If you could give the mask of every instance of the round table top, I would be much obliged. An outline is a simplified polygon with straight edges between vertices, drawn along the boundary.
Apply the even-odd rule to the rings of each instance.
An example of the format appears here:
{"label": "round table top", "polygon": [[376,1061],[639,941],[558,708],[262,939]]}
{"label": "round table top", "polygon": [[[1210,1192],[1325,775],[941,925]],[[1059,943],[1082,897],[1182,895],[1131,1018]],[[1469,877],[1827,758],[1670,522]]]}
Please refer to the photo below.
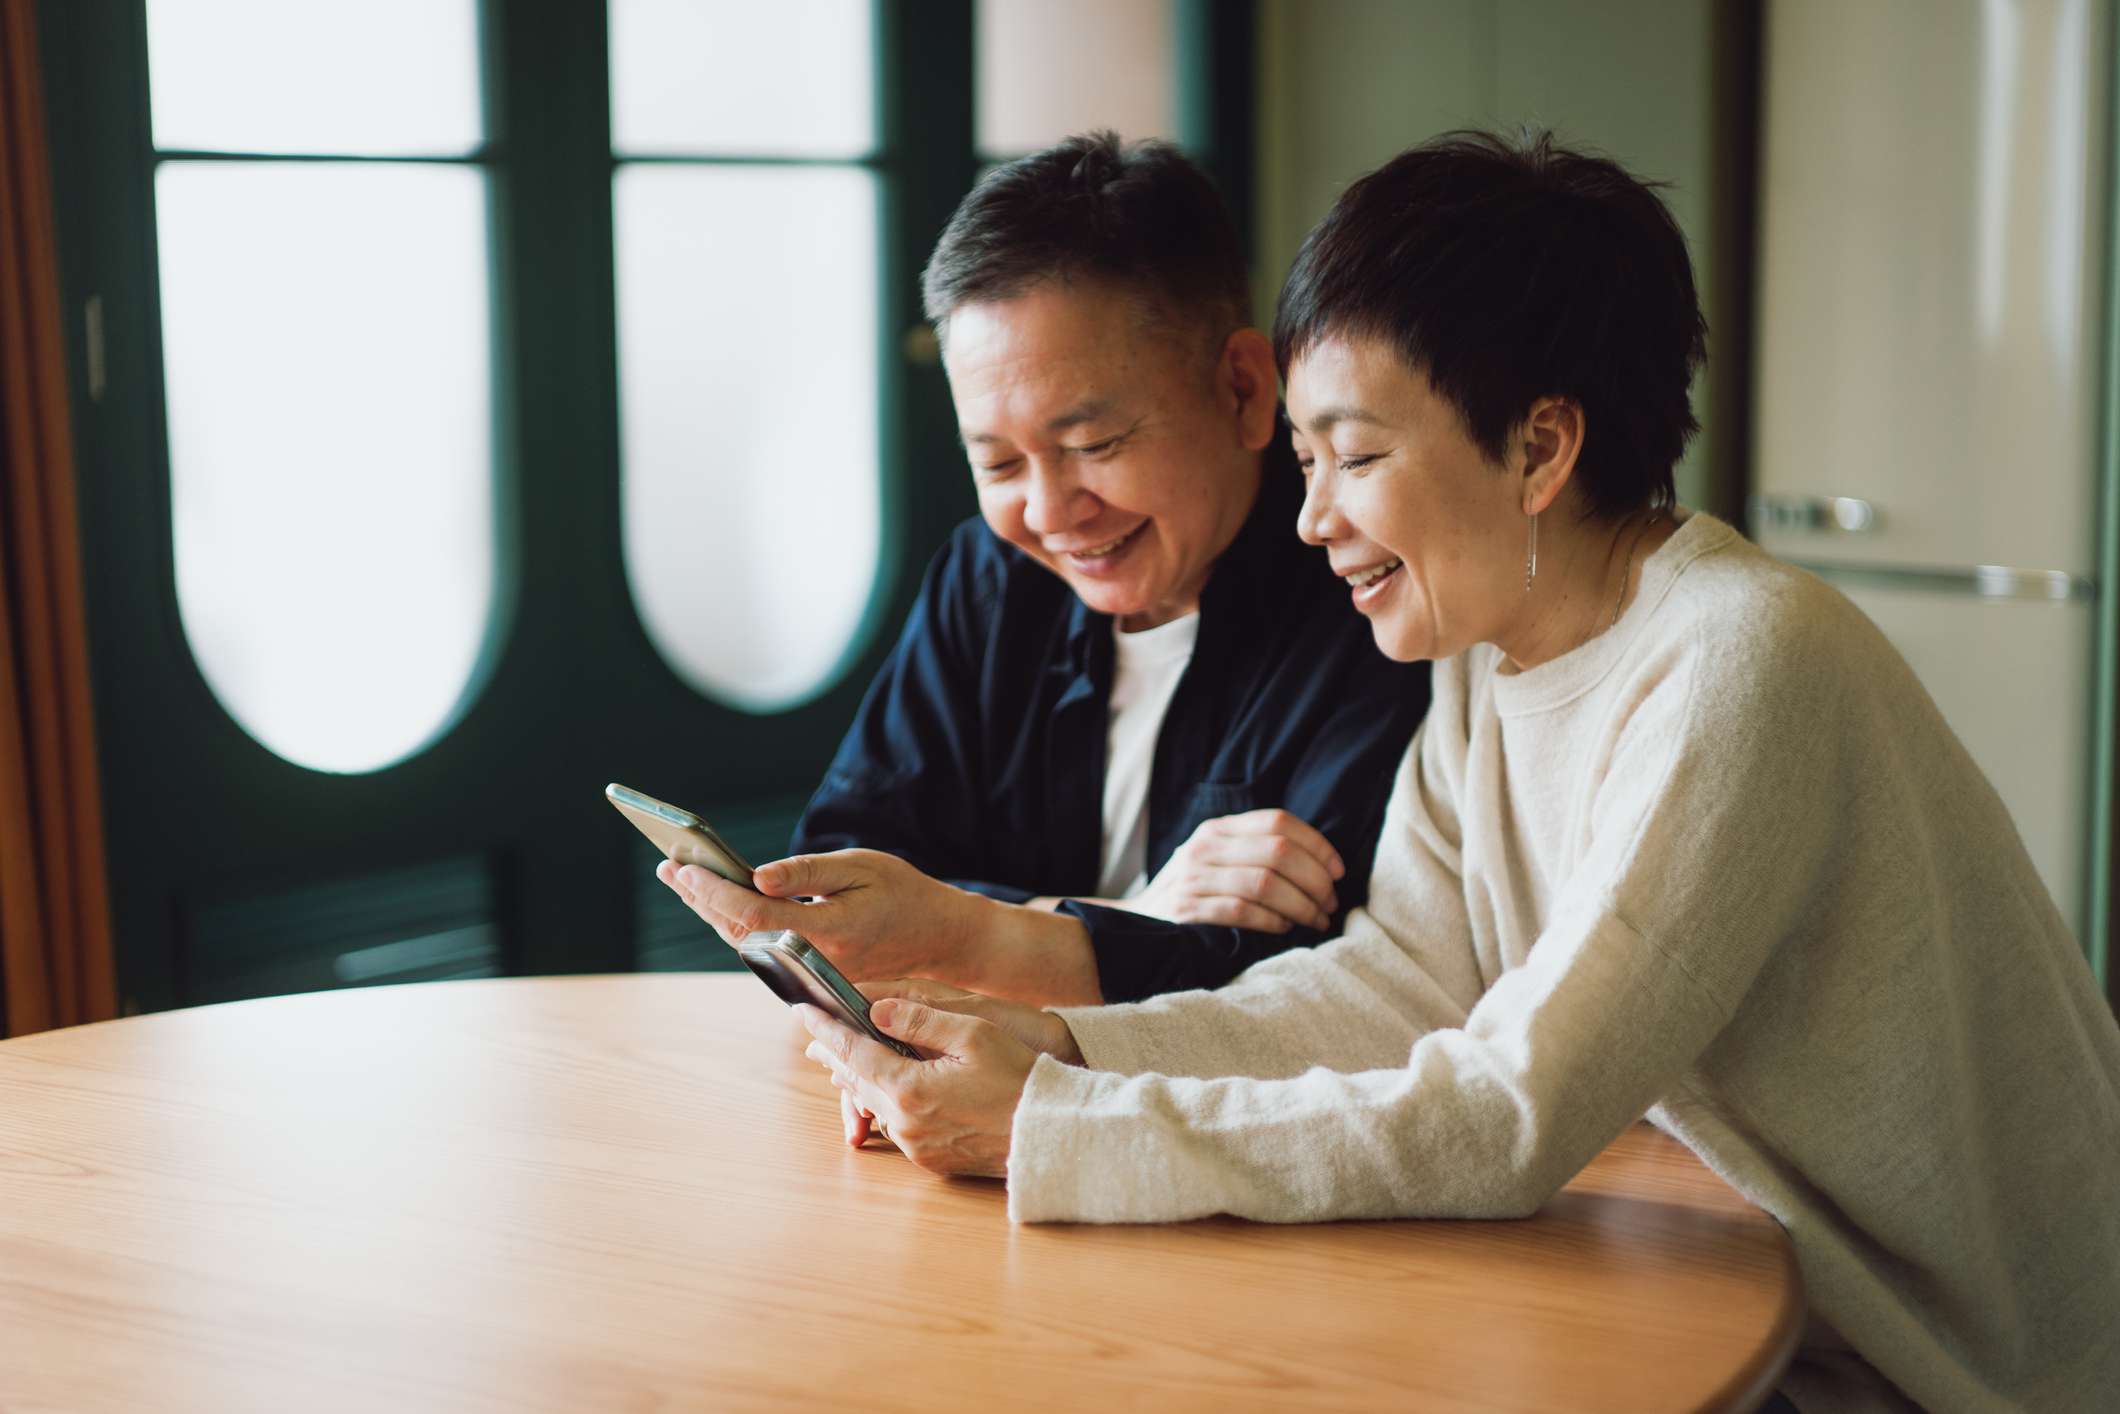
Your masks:
{"label": "round table top", "polygon": [[303,995],[131,1018],[0,1042],[0,1408],[461,1410],[850,1407],[913,1411],[1113,1405],[1650,1410],[1752,1407],[1791,1355],[1803,1314],[1788,1238],[1669,1138],[1637,1125],[1531,1220],[1364,1222],[1280,1228],[1231,1220],[1136,1228],[1010,1225],[999,1182],[936,1179],[881,1145],[855,1152],[842,1144],[835,1095],[781,1005],[749,976],[665,974],[441,983]]}

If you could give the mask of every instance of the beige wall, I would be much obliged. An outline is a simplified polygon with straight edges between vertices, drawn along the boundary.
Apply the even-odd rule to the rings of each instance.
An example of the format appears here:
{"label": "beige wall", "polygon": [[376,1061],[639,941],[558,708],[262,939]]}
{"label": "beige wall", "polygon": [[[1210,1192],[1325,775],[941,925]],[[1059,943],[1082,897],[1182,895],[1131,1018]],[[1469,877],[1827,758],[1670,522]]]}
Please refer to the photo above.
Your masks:
{"label": "beige wall", "polygon": [[[1715,111],[1716,5],[1707,0],[1293,0],[1260,0],[1256,294],[1261,320],[1270,319],[1273,297],[1304,235],[1349,181],[1426,136],[1459,126],[1549,126],[1569,142],[1597,146],[1643,177],[1672,183],[1665,197],[1688,236],[1712,333],[1720,329],[1716,277]],[[1710,473],[1711,433],[1703,432],[1679,470],[1679,491],[1686,503],[1728,509],[1736,467]],[[1706,429],[1714,415],[1711,381],[1704,377],[1695,387],[1695,405]]]}
{"label": "beige wall", "polygon": [[1091,128],[1111,127],[1128,139],[1176,135],[1175,24],[1170,0],[978,0],[975,9],[975,142],[983,158],[1024,155]]}

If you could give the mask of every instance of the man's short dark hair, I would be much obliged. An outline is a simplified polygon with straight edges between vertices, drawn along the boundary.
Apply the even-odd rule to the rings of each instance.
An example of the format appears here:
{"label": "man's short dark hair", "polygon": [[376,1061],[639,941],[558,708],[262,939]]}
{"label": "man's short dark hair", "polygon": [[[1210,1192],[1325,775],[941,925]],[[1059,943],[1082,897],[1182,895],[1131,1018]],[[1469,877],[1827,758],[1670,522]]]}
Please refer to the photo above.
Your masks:
{"label": "man's short dark hair", "polygon": [[1544,131],[1518,139],[1461,130],[1413,147],[1351,186],[1303,243],[1281,292],[1274,329],[1275,355],[1284,376],[1292,360],[1322,338],[1351,337],[1384,339],[1462,415],[1473,440],[1493,461],[1503,461],[1506,441],[1541,396],[1572,398],[1584,411],[1585,438],[1574,476],[1595,515],[1674,504],[1673,468],[1698,425],[1689,401],[1690,380],[1706,358],[1706,334],[1683,234],[1652,188],[1606,158],[1561,147]]}
{"label": "man's short dark hair", "polygon": [[959,204],[926,265],[922,285],[925,313],[940,332],[955,309],[970,303],[1011,299],[1047,281],[1097,281],[1128,289],[1160,321],[1192,326],[1217,339],[1248,322],[1248,279],[1240,242],[1226,206],[1210,179],[1172,144],[1154,140],[1123,144],[1113,132],[1097,130],[990,170]]}

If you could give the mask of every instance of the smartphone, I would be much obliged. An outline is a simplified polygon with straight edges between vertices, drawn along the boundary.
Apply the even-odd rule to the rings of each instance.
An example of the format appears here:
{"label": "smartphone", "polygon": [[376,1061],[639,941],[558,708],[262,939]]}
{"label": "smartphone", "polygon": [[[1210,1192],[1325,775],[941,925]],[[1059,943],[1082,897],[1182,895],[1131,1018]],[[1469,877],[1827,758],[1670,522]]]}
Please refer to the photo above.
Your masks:
{"label": "smartphone", "polygon": [[753,889],[752,869],[740,854],[697,815],[614,782],[606,786],[605,797],[674,863],[699,865],[727,881]]}
{"label": "smartphone", "polygon": [[[791,1005],[806,1003],[816,1005],[849,1027],[914,1060],[922,1058],[913,1048],[879,1031],[870,1019],[868,1000],[815,946],[791,931],[755,932],[737,947],[739,957],[777,995]],[[606,789],[606,798],[674,863],[700,865],[725,880],[753,889],[751,866],[698,815],[613,782]]]}
{"label": "smartphone", "polygon": [[854,1030],[913,1060],[923,1058],[908,1044],[881,1032],[870,1019],[868,999],[811,943],[789,930],[754,933],[736,947],[741,960],[789,1005],[808,1003],[819,1007]]}

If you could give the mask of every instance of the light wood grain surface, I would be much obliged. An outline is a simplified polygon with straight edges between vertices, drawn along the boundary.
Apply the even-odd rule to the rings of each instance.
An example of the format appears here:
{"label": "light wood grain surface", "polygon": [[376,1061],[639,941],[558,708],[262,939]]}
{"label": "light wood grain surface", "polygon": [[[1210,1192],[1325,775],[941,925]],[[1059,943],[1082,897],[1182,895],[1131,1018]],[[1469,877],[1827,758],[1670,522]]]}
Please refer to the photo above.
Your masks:
{"label": "light wood grain surface", "polygon": [[1787,1237],[1669,1139],[1638,1126],[1533,1220],[1503,1223],[1359,1223],[1279,1228],[1224,1220],[1158,1228],[1012,1227],[998,1183],[933,1179],[884,1147],[852,1152],[840,1142],[835,1092],[805,1060],[787,1012],[749,976],[647,975],[451,983],[307,995],[134,1018],[0,1042],[0,1410],[641,1410],[859,1407],[882,1410],[1246,1407],[1680,1410],[1751,1407],[1789,1356],[1801,1324],[1802,1300]]}

